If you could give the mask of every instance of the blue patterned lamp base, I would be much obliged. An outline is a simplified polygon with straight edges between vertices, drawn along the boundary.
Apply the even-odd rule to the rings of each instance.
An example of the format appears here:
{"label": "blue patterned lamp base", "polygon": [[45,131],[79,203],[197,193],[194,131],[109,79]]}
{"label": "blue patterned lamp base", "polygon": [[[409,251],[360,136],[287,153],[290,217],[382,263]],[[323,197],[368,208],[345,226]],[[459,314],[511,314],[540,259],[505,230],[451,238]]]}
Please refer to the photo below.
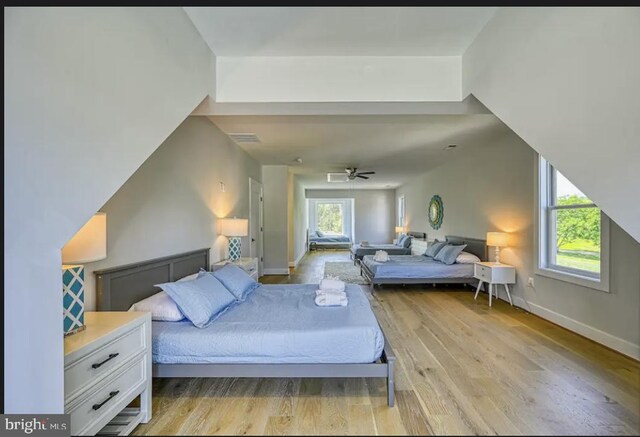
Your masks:
{"label": "blue patterned lamp base", "polygon": [[63,273],[63,331],[65,336],[75,333],[84,329],[84,267],[80,265],[68,265],[62,267]]}
{"label": "blue patterned lamp base", "polygon": [[229,242],[229,259],[232,261],[237,261],[241,256],[241,239],[238,237],[230,237]]}

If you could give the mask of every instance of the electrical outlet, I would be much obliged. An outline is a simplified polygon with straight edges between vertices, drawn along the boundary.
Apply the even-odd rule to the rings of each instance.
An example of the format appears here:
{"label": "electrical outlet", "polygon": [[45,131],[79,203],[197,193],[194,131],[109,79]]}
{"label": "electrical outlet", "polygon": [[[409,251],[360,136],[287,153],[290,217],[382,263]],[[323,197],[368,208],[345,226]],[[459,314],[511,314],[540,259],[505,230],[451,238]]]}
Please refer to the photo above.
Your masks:
{"label": "electrical outlet", "polygon": [[226,190],[225,184],[223,182],[219,182],[220,186],[220,190],[223,192],[227,191]]}
{"label": "electrical outlet", "polygon": [[529,277],[527,283],[528,286],[534,288],[535,284],[534,286],[534,279],[533,277]]}

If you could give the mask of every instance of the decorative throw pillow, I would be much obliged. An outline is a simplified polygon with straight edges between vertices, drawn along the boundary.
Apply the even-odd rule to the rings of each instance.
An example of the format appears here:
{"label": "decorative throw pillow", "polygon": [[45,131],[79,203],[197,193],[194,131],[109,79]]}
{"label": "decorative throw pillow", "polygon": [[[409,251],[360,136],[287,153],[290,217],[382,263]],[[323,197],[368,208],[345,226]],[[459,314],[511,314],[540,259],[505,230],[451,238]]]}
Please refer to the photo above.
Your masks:
{"label": "decorative throw pillow", "polygon": [[466,244],[462,245],[450,245],[448,244],[440,250],[436,255],[434,259],[448,265],[455,263],[457,256],[461,253],[465,247],[466,249]]}
{"label": "decorative throw pillow", "polygon": [[[182,282],[189,281],[193,280],[197,278],[200,272],[199,272],[181,278],[176,281],[177,282]],[[204,269],[200,269],[200,271],[204,271]]]}
{"label": "decorative throw pillow", "polygon": [[435,257],[440,250],[448,244],[445,242],[441,242],[437,240],[435,240],[426,250],[424,255],[430,257]]}
{"label": "decorative throw pillow", "polygon": [[200,328],[204,328],[208,326],[236,301],[235,297],[230,293],[220,281],[210,274],[199,274],[196,280],[160,284],[156,285],[168,294],[183,314],[188,319],[196,326]]}
{"label": "decorative throw pillow", "polygon": [[399,247],[403,247],[403,243],[407,236],[408,235],[402,234],[401,233],[396,243],[397,246]]}
{"label": "decorative throw pillow", "polygon": [[402,247],[407,248],[408,248],[411,246],[412,238],[414,238],[410,236],[406,236],[404,240],[402,242]]}
{"label": "decorative throw pillow", "polygon": [[318,230],[317,232],[316,230],[316,235],[319,237],[323,237],[325,236],[324,232]]}
{"label": "decorative throw pillow", "polygon": [[226,265],[212,273],[214,277],[218,279],[237,300],[244,301],[251,292],[261,285],[256,281],[241,268],[232,264],[226,264]]}
{"label": "decorative throw pillow", "polygon": [[133,304],[129,310],[130,311],[150,312],[152,316],[152,320],[159,321],[164,321],[171,322],[183,320],[184,316],[175,303],[167,293],[163,291],[161,291],[147,298]]}
{"label": "decorative throw pillow", "polygon": [[463,251],[457,256],[457,257],[455,262],[461,264],[471,264],[482,261],[476,255]]}

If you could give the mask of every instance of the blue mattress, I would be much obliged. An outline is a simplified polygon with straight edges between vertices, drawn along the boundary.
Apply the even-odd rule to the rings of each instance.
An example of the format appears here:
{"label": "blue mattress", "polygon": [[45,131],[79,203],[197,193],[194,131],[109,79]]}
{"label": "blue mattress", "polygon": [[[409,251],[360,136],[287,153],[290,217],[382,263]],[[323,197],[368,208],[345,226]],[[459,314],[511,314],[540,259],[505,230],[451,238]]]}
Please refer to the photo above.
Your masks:
{"label": "blue mattress", "polygon": [[323,243],[349,243],[350,241],[349,237],[342,235],[326,235],[322,237],[314,236],[309,238],[309,241],[322,244]]}
{"label": "blue mattress", "polygon": [[400,247],[394,244],[375,244],[368,246],[362,246],[357,244],[352,246],[351,251],[354,255],[360,258],[366,255],[374,255],[378,250],[382,250],[386,251],[390,255],[407,255],[411,254],[411,249],[409,248]]}
{"label": "blue mattress", "polygon": [[346,291],[350,303],[345,307],[317,307],[314,302],[317,285],[308,284],[304,285],[262,285],[249,295],[246,301],[231,308],[205,329],[197,328],[190,321],[176,322],[153,322],[152,331],[153,363],[368,363],[376,361],[381,355],[384,345],[384,338],[367,298],[359,286],[348,283]]}
{"label": "blue mattress", "polygon": [[373,256],[368,255],[363,258],[362,262],[369,268],[374,275],[374,279],[390,279],[413,278],[433,279],[462,278],[473,278],[474,268],[473,264],[461,264],[455,263],[451,265],[445,264],[423,255],[391,255],[389,262],[377,262],[373,260]]}

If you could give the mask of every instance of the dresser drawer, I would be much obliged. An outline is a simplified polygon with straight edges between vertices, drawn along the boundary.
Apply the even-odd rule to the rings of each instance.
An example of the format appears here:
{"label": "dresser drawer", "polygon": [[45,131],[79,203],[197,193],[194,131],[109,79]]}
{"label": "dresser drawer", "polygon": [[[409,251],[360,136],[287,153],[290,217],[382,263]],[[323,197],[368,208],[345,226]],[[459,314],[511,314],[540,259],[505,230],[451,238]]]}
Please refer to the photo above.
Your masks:
{"label": "dresser drawer", "polygon": [[131,330],[107,344],[83,357],[69,364],[65,368],[64,380],[65,388],[65,398],[68,401],[79,394],[89,386],[97,383],[114,369],[135,355],[141,352],[145,347],[145,337],[144,324],[135,327]]}
{"label": "dresser drawer", "polygon": [[147,377],[146,373],[147,357],[143,355],[122,370],[108,377],[97,389],[90,391],[89,395],[78,403],[64,412],[70,414],[71,424],[71,435],[79,435],[94,434],[131,401],[141,386],[145,384]]}
{"label": "dresser drawer", "polygon": [[486,282],[492,283],[492,269],[488,267],[479,264],[475,264],[474,266],[475,272],[474,270],[474,275],[476,278]]}

